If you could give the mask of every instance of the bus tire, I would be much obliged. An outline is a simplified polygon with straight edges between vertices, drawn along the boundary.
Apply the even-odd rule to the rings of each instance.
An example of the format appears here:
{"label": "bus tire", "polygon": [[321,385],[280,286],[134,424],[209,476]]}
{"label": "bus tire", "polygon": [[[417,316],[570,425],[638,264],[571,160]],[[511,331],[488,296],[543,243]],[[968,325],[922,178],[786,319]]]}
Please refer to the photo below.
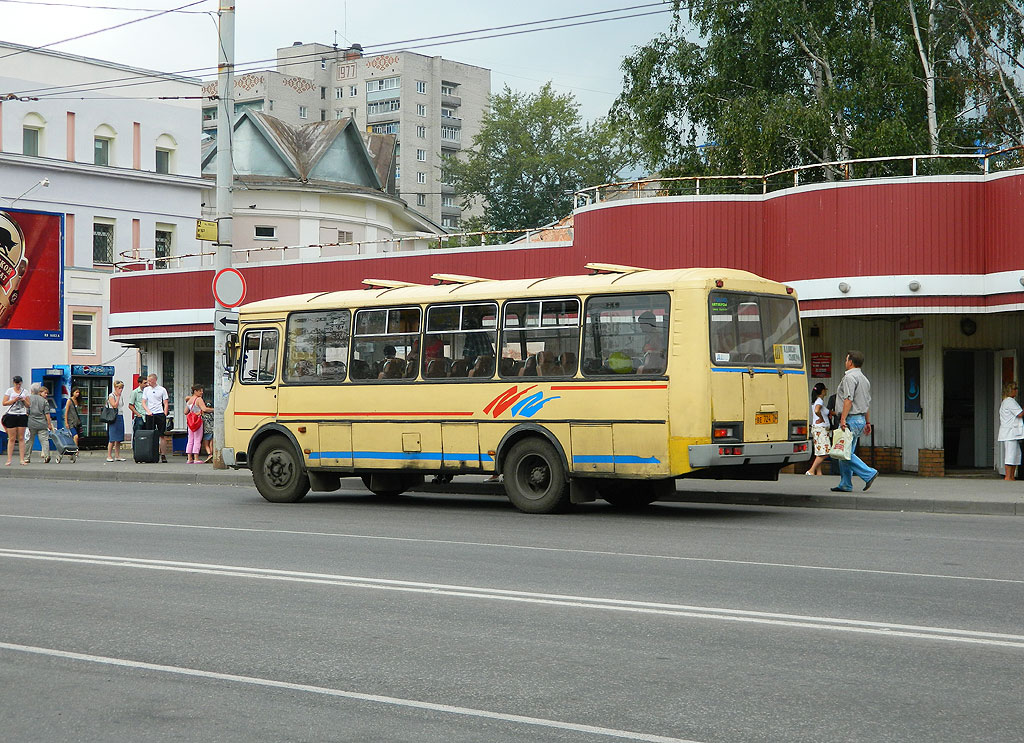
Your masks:
{"label": "bus tire", "polygon": [[512,446],[502,466],[506,494],[517,509],[527,513],[553,513],[565,510],[569,504],[569,485],[565,465],[556,449],[548,441],[535,437],[531,437],[519,441]]}
{"label": "bus tire", "polygon": [[646,481],[630,480],[611,480],[603,482],[596,487],[601,498],[616,508],[623,510],[635,510],[645,508],[658,499],[659,495],[652,483]]}
{"label": "bus tire", "polygon": [[308,476],[299,457],[291,443],[282,436],[271,436],[259,443],[255,451],[252,464],[253,478],[259,492],[268,501],[276,503],[291,503],[299,501],[309,492],[310,484]]}

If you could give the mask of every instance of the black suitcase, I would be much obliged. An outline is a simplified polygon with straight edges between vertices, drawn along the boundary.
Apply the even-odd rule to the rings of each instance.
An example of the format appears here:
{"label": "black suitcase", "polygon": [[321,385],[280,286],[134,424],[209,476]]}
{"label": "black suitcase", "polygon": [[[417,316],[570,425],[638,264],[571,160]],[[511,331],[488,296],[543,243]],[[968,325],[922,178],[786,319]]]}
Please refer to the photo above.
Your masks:
{"label": "black suitcase", "polygon": [[134,461],[138,463],[155,463],[159,461],[159,433],[155,430],[142,429],[134,432],[132,444]]}

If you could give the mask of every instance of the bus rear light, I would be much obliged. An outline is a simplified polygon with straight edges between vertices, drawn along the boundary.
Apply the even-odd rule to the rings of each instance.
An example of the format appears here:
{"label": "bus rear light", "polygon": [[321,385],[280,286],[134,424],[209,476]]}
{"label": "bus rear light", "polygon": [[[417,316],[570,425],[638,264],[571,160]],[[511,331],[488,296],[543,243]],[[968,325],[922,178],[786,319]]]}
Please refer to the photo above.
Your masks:
{"label": "bus rear light", "polygon": [[715,282],[715,286],[718,288],[723,288],[724,286],[724,281],[721,279],[716,279]]}
{"label": "bus rear light", "polygon": [[789,436],[790,440],[802,439],[806,439],[808,430],[807,422],[803,420],[789,421]]}
{"label": "bus rear light", "polygon": [[808,445],[805,441],[804,443],[794,444],[793,449],[794,453],[802,453],[808,451]]}
{"label": "bus rear light", "polygon": [[731,447],[727,446],[722,446],[724,447],[719,447],[719,455],[733,455],[735,456],[742,455],[744,449],[740,446]]}
{"label": "bus rear light", "polygon": [[794,292],[794,288],[790,286],[786,286],[786,291],[788,295],[792,295]]}
{"label": "bus rear light", "polygon": [[743,426],[742,422],[736,421],[717,421],[712,423],[712,438],[716,443],[729,442],[743,442]]}

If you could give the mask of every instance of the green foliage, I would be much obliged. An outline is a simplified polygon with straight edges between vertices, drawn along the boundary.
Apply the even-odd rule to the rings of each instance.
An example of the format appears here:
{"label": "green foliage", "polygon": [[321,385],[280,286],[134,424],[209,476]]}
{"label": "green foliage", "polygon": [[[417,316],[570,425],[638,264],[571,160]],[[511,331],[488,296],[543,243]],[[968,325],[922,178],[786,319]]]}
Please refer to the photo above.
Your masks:
{"label": "green foliage", "polygon": [[574,96],[555,94],[549,82],[533,95],[517,93],[507,87],[499,94],[493,95],[481,129],[463,158],[449,160],[446,165],[449,181],[464,198],[466,208],[478,197],[484,204],[484,225],[493,230],[534,228],[549,223],[569,213],[572,208],[572,192],[582,187],[601,184],[614,180],[625,159],[616,144],[611,127],[603,119],[587,126],[581,120]]}
{"label": "green foliage", "polygon": [[[977,141],[990,146],[1024,143],[1019,88],[1024,22],[1019,0],[910,0],[846,0],[693,0],[685,10],[677,0],[672,26],[624,61],[625,87],[612,109],[611,122],[629,141],[631,156],[648,170],[666,175],[764,173],[807,164],[857,158],[937,152],[974,152]],[[934,102],[933,126],[929,126],[929,98]]]}

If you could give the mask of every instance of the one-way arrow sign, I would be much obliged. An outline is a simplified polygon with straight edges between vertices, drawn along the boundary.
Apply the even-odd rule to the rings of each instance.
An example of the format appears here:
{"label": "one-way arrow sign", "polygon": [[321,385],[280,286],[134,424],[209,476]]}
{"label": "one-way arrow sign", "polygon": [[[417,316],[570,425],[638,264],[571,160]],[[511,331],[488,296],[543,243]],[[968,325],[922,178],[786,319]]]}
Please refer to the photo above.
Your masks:
{"label": "one-way arrow sign", "polygon": [[218,310],[215,310],[215,329],[219,329],[230,330],[238,327],[239,320],[239,316],[238,312],[227,310]]}

